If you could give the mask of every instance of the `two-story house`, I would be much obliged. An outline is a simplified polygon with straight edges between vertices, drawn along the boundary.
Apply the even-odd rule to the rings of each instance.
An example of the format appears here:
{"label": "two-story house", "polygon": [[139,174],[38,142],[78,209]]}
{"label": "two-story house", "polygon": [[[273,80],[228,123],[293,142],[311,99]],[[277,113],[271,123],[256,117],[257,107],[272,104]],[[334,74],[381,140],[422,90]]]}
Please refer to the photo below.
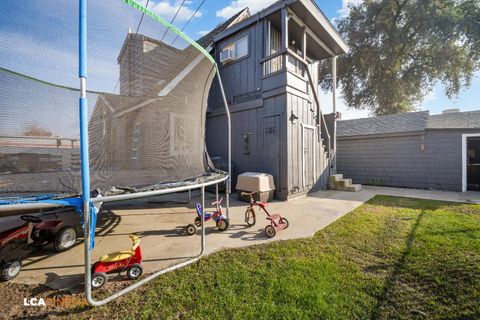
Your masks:
{"label": "two-story house", "polygon": [[[335,57],[346,52],[348,48],[330,22],[312,0],[280,0],[252,16],[247,7],[197,41],[214,56],[219,67],[232,119],[232,144],[233,182],[238,174],[248,171],[266,172],[274,176],[276,198],[285,199],[294,194],[327,187],[329,175],[335,170],[335,123],[332,116],[324,116],[317,96],[318,78],[318,60],[331,59],[334,74]],[[209,156],[227,158],[228,135],[225,109],[217,81],[213,81],[213,68],[208,59],[198,60],[198,51],[192,47],[181,48],[141,34],[129,33],[118,55],[120,95],[102,94],[98,96],[90,123],[91,155],[94,180],[121,183],[127,175],[131,182],[143,182],[169,181],[174,177],[191,178],[204,172],[204,149],[194,141],[205,136]],[[196,114],[191,114],[192,100],[197,105]],[[205,133],[205,113],[208,104]],[[175,80],[181,75],[183,80]]]}
{"label": "two-story house", "polygon": [[[252,16],[247,7],[198,41],[205,47],[211,46],[220,71],[232,118],[232,161],[234,165],[234,181],[238,174],[248,171],[266,172],[274,176],[277,198],[285,199],[294,194],[327,187],[329,174],[334,171],[335,127],[332,114],[325,120],[318,97],[318,60],[331,59],[335,68],[335,57],[346,52],[349,48],[313,0],[280,0]],[[227,157],[227,133],[224,106],[218,84],[215,80],[209,94],[207,121],[207,148],[211,157]]]}

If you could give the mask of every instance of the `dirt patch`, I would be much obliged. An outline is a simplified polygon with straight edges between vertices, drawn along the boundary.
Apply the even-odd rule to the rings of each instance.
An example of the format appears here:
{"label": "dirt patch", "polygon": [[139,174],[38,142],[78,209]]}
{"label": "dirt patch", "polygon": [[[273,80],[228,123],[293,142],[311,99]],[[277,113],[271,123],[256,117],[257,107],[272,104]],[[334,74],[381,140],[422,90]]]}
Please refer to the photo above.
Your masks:
{"label": "dirt patch", "polygon": [[[44,285],[30,285],[4,282],[0,284],[0,306],[2,311],[0,314],[0,319],[64,319],[66,318],[77,319],[81,313],[90,308],[82,304],[86,303],[83,284],[69,290],[56,290]],[[94,292],[94,296],[99,300],[132,284],[132,282],[122,276],[111,276],[108,283],[100,290]],[[36,306],[28,304],[39,304],[40,298],[48,305],[44,306],[38,305]],[[32,298],[37,300],[31,300]]]}

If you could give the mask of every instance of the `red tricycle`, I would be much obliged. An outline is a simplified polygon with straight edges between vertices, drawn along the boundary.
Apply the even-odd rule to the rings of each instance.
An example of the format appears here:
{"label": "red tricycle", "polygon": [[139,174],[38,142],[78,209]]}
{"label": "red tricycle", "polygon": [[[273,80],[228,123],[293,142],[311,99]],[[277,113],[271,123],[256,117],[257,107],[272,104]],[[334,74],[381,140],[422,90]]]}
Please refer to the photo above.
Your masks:
{"label": "red tricycle", "polygon": [[130,250],[116,252],[102,256],[92,267],[91,285],[93,289],[101,288],[107,281],[107,274],[112,273],[119,273],[126,270],[128,278],[131,280],[135,280],[141,276],[143,272],[142,261],[142,254],[140,246],[140,237],[133,235],[128,235],[132,241],[132,246]]}
{"label": "red tricycle", "polygon": [[265,227],[265,232],[268,238],[273,238],[277,232],[288,228],[289,224],[288,220],[285,218],[280,216],[280,214],[270,214],[266,209],[267,203],[262,202],[258,202],[253,198],[254,192],[247,193],[242,191],[241,196],[250,196],[250,203],[246,210],[245,215],[245,221],[248,226],[253,226],[256,222],[256,215],[254,207],[257,206],[266,213],[267,217],[271,224]]}
{"label": "red tricycle", "polygon": [[[229,228],[229,223],[227,217],[223,216],[221,204],[223,200],[223,197],[219,200],[211,203],[211,205],[216,205],[216,211],[212,213],[204,212],[204,222],[211,220],[215,221],[219,231],[224,231]],[[200,203],[196,203],[196,210],[197,216],[195,219],[194,224],[190,224],[186,227],[186,231],[188,235],[192,235],[196,233],[196,227],[201,227],[202,206]]]}
{"label": "red tricycle", "polygon": [[54,247],[57,252],[61,252],[70,249],[76,243],[77,237],[75,226],[65,226],[64,220],[56,220],[44,221],[39,217],[32,215],[23,215],[19,218],[24,221],[24,224],[15,228],[0,233],[0,280],[7,281],[13,279],[21,272],[21,260],[31,253],[52,242],[54,243]]}

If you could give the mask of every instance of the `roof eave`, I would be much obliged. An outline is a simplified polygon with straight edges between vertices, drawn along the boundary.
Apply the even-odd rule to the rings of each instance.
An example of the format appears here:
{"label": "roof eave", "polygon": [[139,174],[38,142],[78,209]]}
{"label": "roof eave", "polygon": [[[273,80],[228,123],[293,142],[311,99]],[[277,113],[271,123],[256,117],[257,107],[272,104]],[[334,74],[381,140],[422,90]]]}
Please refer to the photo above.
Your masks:
{"label": "roof eave", "polygon": [[355,140],[381,138],[395,137],[410,136],[416,136],[425,134],[425,130],[418,130],[416,131],[395,132],[389,133],[368,134],[358,135],[337,135],[337,139],[340,140]]}
{"label": "roof eave", "polygon": [[343,39],[337,30],[319,7],[314,1],[310,0],[297,0],[304,5],[307,9],[316,19],[332,38],[336,45],[340,48],[341,52],[334,52],[338,55],[347,53],[350,49],[347,43]]}
{"label": "roof eave", "polygon": [[306,10],[318,23],[332,39],[336,47],[337,48],[330,48],[333,49],[335,55],[340,55],[349,52],[349,47],[329,20],[315,3],[310,0],[284,0],[262,10],[249,18],[242,21],[218,34],[214,38],[214,42],[217,42],[245,28],[261,19],[262,19],[286,7],[296,3],[299,3],[304,6]]}

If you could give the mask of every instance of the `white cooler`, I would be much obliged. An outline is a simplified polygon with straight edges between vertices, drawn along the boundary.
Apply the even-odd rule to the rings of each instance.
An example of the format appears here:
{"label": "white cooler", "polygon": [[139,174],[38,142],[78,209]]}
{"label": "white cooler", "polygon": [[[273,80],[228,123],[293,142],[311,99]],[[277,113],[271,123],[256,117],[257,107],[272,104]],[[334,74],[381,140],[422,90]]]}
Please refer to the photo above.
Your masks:
{"label": "white cooler", "polygon": [[275,188],[273,176],[269,174],[263,173],[250,172],[246,172],[238,176],[236,188],[238,195],[239,200],[244,201],[249,201],[249,197],[240,195],[243,192],[256,192],[253,196],[256,201],[265,202],[271,201],[273,199]]}

